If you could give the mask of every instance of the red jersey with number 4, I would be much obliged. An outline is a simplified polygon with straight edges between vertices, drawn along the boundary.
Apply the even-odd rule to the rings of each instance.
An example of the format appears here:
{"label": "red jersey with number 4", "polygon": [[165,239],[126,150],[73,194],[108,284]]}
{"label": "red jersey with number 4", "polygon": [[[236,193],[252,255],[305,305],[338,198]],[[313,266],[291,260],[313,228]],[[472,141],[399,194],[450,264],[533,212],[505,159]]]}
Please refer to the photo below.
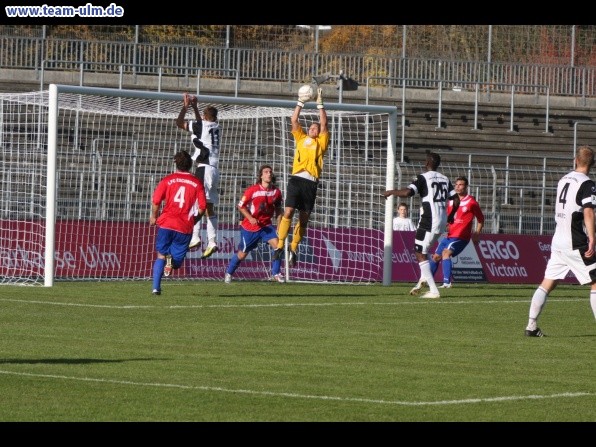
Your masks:
{"label": "red jersey with number 4", "polygon": [[246,218],[241,222],[241,226],[248,231],[255,232],[265,226],[272,225],[272,218],[277,207],[281,206],[282,198],[282,192],[276,187],[271,187],[266,189],[260,184],[255,184],[246,189],[241,199],[238,204],[238,207],[246,207],[250,213],[259,222],[253,226]]}
{"label": "red jersey with number 4", "polygon": [[207,207],[204,188],[202,182],[190,172],[176,172],[163,178],[159,183],[154,191],[152,200],[154,204],[158,205],[162,202],[164,202],[163,208],[156,222],[159,227],[176,231],[186,234],[191,234],[195,223],[194,218],[199,213],[199,208],[203,210]]}
{"label": "red jersey with number 4", "polygon": [[[484,215],[478,203],[474,197],[470,195],[468,195],[463,198],[461,198],[459,207],[455,214],[453,224],[450,224],[448,230],[448,237],[451,238],[453,237],[467,240],[471,239],[473,221],[475,217],[479,223],[484,223]],[[448,216],[451,212],[453,206],[453,202],[451,199],[448,204],[447,212]]]}

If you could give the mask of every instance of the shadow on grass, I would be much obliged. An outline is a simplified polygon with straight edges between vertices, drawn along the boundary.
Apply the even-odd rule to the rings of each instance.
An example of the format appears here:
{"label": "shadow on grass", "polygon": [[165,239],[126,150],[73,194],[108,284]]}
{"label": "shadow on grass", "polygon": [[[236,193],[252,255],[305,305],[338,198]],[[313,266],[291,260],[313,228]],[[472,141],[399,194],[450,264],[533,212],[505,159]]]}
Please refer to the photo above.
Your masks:
{"label": "shadow on grass", "polygon": [[80,359],[75,359],[65,358],[63,359],[0,359],[0,364],[80,364],[103,363],[119,363],[133,361],[143,361],[166,360],[164,359],[147,358],[114,360],[96,359],[90,359],[86,358]]}

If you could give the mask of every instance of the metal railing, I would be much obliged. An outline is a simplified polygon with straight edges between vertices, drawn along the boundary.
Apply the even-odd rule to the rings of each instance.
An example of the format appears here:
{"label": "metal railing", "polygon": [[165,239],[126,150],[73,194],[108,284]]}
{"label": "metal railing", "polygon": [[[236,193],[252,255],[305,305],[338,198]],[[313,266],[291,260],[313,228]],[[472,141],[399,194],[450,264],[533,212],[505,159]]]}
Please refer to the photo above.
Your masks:
{"label": "metal railing", "polygon": [[398,81],[396,88],[402,88],[401,141],[401,162],[404,162],[405,156],[406,88],[408,84],[415,85],[423,82],[437,87],[437,128],[442,128],[442,110],[443,88],[445,84],[454,91],[460,92],[467,89],[475,91],[474,104],[474,124],[473,129],[478,131],[478,118],[480,99],[480,87],[485,86],[486,98],[490,102],[490,88],[506,87],[510,88],[510,131],[514,132],[514,102],[515,94],[526,93],[532,89],[536,98],[536,103],[539,104],[539,91],[545,91],[545,133],[549,133],[549,124],[550,90],[548,86],[535,84],[498,84],[482,82],[476,82],[462,83],[450,81],[429,81],[421,79],[374,77],[368,77],[366,81],[365,103],[369,104],[371,86],[371,81],[375,80],[384,82],[389,81]]}
{"label": "metal railing", "polygon": [[[199,67],[186,69],[183,75],[186,85],[190,86],[190,76],[196,76],[196,94],[200,95],[201,78],[205,77],[203,73],[216,73],[232,74],[235,82],[234,86],[234,97],[238,96],[240,80],[238,69],[219,69]],[[133,78],[133,82],[137,82],[137,78],[140,70],[136,70],[136,66],[128,64],[120,64],[118,72],[118,88],[123,89],[124,83],[125,73],[129,72]],[[61,60],[43,60],[41,66],[40,77],[40,90],[44,90],[45,82],[45,72],[49,66],[55,67],[65,63],[72,63],[71,61]],[[109,63],[100,63],[78,62],[79,80],[79,85],[84,86],[85,73],[89,73],[93,71],[85,68],[88,66],[93,66],[97,67],[106,66],[112,66],[115,64]],[[162,88],[164,75],[169,69],[178,67],[169,66],[171,67],[158,67],[157,72],[157,91],[161,92]]]}
{"label": "metal railing", "polygon": [[[284,82],[289,84],[311,82],[314,75],[329,72],[337,72],[340,68],[353,79],[360,81],[374,77],[419,79],[418,87],[429,87],[438,81],[458,83],[485,83],[493,86],[520,85],[543,85],[549,87],[551,95],[578,97],[584,99],[596,97],[596,66],[587,66],[520,64],[397,57],[351,54],[326,54],[310,52],[210,47],[183,45],[91,41],[14,36],[0,36],[0,68],[42,70],[43,61],[62,61],[51,68],[46,65],[45,69],[72,70],[80,69],[82,62],[85,71],[99,73],[119,73],[121,66],[126,68],[125,73],[138,74],[158,74],[161,66],[163,75],[188,76],[189,70],[237,70],[239,79]],[[496,87],[493,92],[501,91]]]}

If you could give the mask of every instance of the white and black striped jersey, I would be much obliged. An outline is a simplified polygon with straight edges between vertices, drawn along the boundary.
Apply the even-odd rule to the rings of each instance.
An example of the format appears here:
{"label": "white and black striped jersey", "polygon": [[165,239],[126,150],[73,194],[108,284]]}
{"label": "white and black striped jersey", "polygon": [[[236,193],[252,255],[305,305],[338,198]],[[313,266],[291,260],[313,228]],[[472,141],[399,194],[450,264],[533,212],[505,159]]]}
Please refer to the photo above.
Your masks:
{"label": "white and black striped jersey", "polygon": [[552,241],[552,249],[561,250],[572,250],[580,248],[586,248],[588,244],[588,240],[585,229],[583,212],[584,208],[596,208],[596,186],[593,180],[588,176],[582,173],[576,171],[572,171],[560,179],[558,183],[555,210],[555,216],[556,226]]}
{"label": "white and black striped jersey", "polygon": [[448,198],[456,194],[450,180],[444,175],[436,171],[429,171],[418,175],[412,183],[406,187],[421,195],[421,213],[418,228],[434,233],[442,233],[446,231],[447,217],[446,207]]}
{"label": "white and black striped jersey", "polygon": [[199,164],[208,164],[218,169],[220,143],[221,139],[219,122],[202,120],[203,121],[188,120],[188,129],[191,134],[191,141],[196,151],[191,155],[193,160]]}

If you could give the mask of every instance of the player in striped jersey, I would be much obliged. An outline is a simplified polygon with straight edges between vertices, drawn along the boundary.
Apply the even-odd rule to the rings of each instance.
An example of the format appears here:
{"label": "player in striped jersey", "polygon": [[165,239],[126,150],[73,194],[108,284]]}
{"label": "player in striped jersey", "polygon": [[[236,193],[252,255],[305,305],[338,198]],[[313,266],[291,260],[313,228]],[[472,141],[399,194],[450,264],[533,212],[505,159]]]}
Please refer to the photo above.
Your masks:
{"label": "player in striped jersey", "polygon": [[[218,218],[213,207],[219,203],[219,171],[218,167],[221,136],[221,131],[218,120],[218,109],[212,106],[205,107],[202,118],[198,108],[196,96],[185,93],[183,97],[183,106],[175,123],[178,127],[191,133],[191,140],[193,147],[192,158],[196,165],[195,174],[203,183],[207,201],[207,209],[205,214],[207,219],[207,228],[208,244],[201,258],[208,258],[219,249],[217,243]],[[195,226],[189,248],[194,248],[201,243],[200,235],[201,221],[199,220]],[[184,120],[189,106],[194,109],[195,120]]]}
{"label": "player in striped jersey", "polygon": [[[385,191],[382,195],[386,198],[392,195],[404,198],[419,194],[421,201],[421,214],[415,237],[415,251],[421,272],[418,283],[409,293],[415,296],[421,288],[424,281],[431,289],[420,297],[425,298],[440,298],[440,294],[433,277],[428,256],[430,249],[437,241],[441,234],[445,232],[447,223],[453,223],[453,217],[459,206],[459,197],[456,193],[449,178],[436,170],[440,167],[441,157],[437,154],[427,150],[425,166],[426,172],[418,175],[406,188]],[[447,200],[453,198],[454,204],[452,211],[448,217],[446,209]]]}
{"label": "player in striped jersey", "polygon": [[556,225],[551,244],[551,256],[546,267],[544,277],[539,287],[535,290],[530,305],[528,322],[524,335],[532,337],[541,337],[545,335],[537,325],[537,321],[546,303],[548,297],[562,279],[566,277],[569,271],[573,272],[580,285],[591,284],[590,297],[591,307],[596,319],[596,256],[595,252],[596,238],[595,231],[596,185],[589,175],[591,168],[594,164],[595,158],[593,149],[588,146],[580,146],[575,159],[575,170],[562,177],[558,183],[555,210],[555,219]]}

